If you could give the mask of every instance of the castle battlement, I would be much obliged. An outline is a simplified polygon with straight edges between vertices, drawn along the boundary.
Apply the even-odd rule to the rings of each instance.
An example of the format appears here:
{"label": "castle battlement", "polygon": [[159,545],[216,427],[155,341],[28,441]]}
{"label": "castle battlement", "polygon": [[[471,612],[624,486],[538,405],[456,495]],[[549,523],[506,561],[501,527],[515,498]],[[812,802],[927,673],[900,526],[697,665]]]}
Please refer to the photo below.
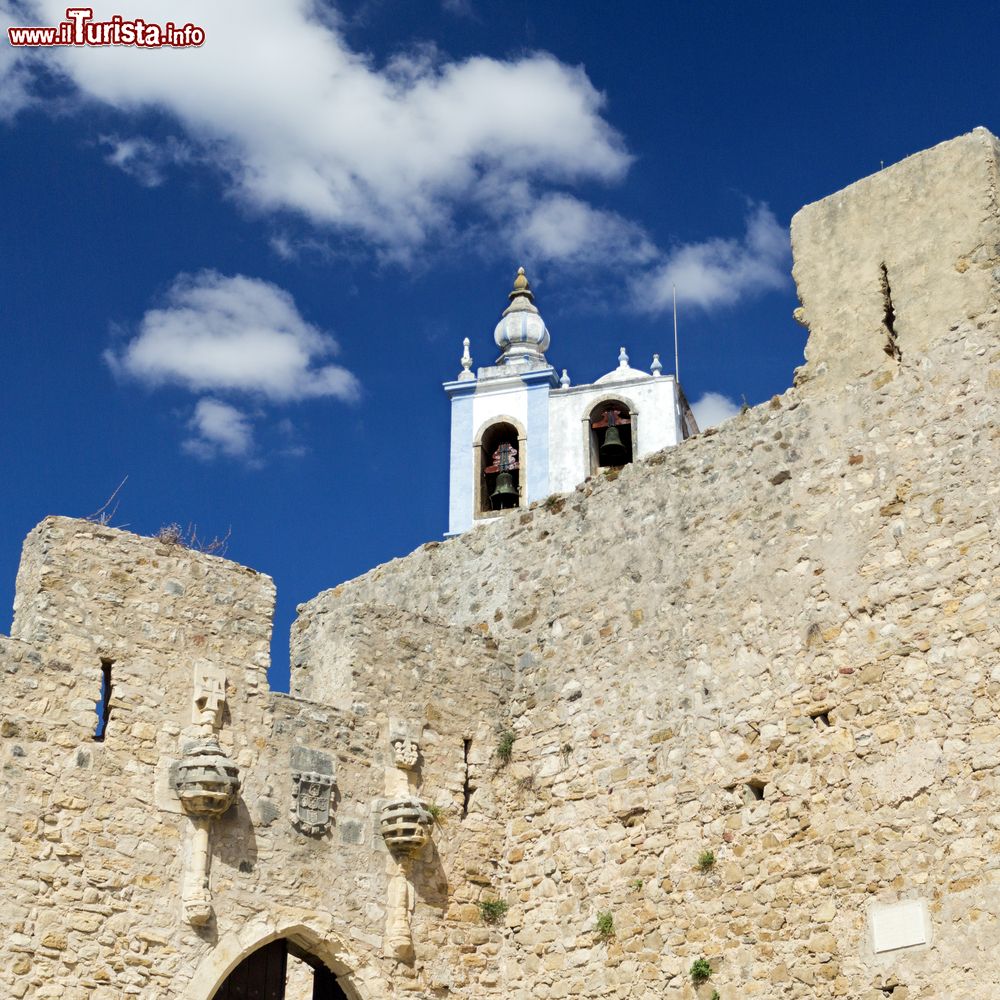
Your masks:
{"label": "castle battlement", "polygon": [[[256,975],[288,999],[413,997],[830,998],[992,996],[999,990],[996,796],[1000,790],[1000,521],[997,140],[979,130],[912,157],[800,211],[793,222],[794,272],[810,339],[795,387],[730,421],[345,582],[304,604],[291,632],[292,694],[270,693],[266,678],[274,592],[270,578],[230,562],[82,521],[48,517],[25,541],[11,639],[0,639],[2,765],[0,994],[19,997],[212,999]],[[111,711],[101,740],[93,732],[102,690]]]}

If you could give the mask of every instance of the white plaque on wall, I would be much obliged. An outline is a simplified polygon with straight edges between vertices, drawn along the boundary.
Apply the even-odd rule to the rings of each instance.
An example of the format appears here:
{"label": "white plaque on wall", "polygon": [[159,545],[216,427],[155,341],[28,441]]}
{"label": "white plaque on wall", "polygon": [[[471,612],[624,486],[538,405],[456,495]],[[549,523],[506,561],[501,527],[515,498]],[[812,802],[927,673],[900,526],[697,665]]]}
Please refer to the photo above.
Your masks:
{"label": "white plaque on wall", "polygon": [[891,904],[877,905],[873,906],[871,912],[871,925],[874,953],[882,953],[927,944],[928,940],[928,917],[926,903],[922,900],[908,900]]}

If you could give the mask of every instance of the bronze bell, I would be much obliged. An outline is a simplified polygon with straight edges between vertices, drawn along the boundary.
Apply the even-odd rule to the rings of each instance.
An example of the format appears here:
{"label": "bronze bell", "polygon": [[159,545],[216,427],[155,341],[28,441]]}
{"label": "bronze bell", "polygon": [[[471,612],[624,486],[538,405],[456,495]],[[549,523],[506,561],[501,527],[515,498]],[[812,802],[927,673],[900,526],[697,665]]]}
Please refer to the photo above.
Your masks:
{"label": "bronze bell", "polygon": [[621,466],[627,462],[627,450],[622,441],[617,427],[610,423],[606,430],[603,442],[599,450],[600,465],[605,466]]}
{"label": "bronze bell", "polygon": [[517,506],[519,497],[517,488],[514,483],[511,472],[502,471],[497,475],[496,488],[489,498],[494,510],[504,509]]}

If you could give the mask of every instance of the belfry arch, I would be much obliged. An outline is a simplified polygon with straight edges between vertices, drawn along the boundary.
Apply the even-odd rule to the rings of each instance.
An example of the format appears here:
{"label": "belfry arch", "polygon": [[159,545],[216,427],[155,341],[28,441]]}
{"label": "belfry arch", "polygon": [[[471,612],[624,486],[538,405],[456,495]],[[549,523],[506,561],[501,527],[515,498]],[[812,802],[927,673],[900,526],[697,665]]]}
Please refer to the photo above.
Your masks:
{"label": "belfry arch", "polygon": [[[633,462],[638,450],[638,412],[633,402],[622,395],[606,394],[599,399],[590,401],[588,410],[583,417],[586,452],[591,475],[596,475],[601,469],[619,467]],[[617,435],[616,440],[622,443],[615,455],[607,456],[603,450],[609,431]]]}
{"label": "belfry arch", "polygon": [[495,491],[499,470],[496,464],[497,452],[503,444],[511,444],[514,463],[511,472],[516,499],[512,506],[523,506],[527,479],[527,436],[524,426],[513,417],[502,415],[490,420],[480,428],[473,442],[473,452],[475,487],[473,492],[474,514],[476,518],[493,516],[496,512],[490,496]]}

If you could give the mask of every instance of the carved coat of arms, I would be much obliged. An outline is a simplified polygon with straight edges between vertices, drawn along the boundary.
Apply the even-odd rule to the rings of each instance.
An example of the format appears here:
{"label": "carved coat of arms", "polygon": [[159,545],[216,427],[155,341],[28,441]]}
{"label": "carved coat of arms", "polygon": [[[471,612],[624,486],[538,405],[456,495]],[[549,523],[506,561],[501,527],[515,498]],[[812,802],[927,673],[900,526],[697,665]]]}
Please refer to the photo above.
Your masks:
{"label": "carved coat of arms", "polygon": [[293,785],[293,825],[301,832],[314,836],[324,833],[330,827],[332,791],[335,780],[334,775],[308,771],[292,771]]}

